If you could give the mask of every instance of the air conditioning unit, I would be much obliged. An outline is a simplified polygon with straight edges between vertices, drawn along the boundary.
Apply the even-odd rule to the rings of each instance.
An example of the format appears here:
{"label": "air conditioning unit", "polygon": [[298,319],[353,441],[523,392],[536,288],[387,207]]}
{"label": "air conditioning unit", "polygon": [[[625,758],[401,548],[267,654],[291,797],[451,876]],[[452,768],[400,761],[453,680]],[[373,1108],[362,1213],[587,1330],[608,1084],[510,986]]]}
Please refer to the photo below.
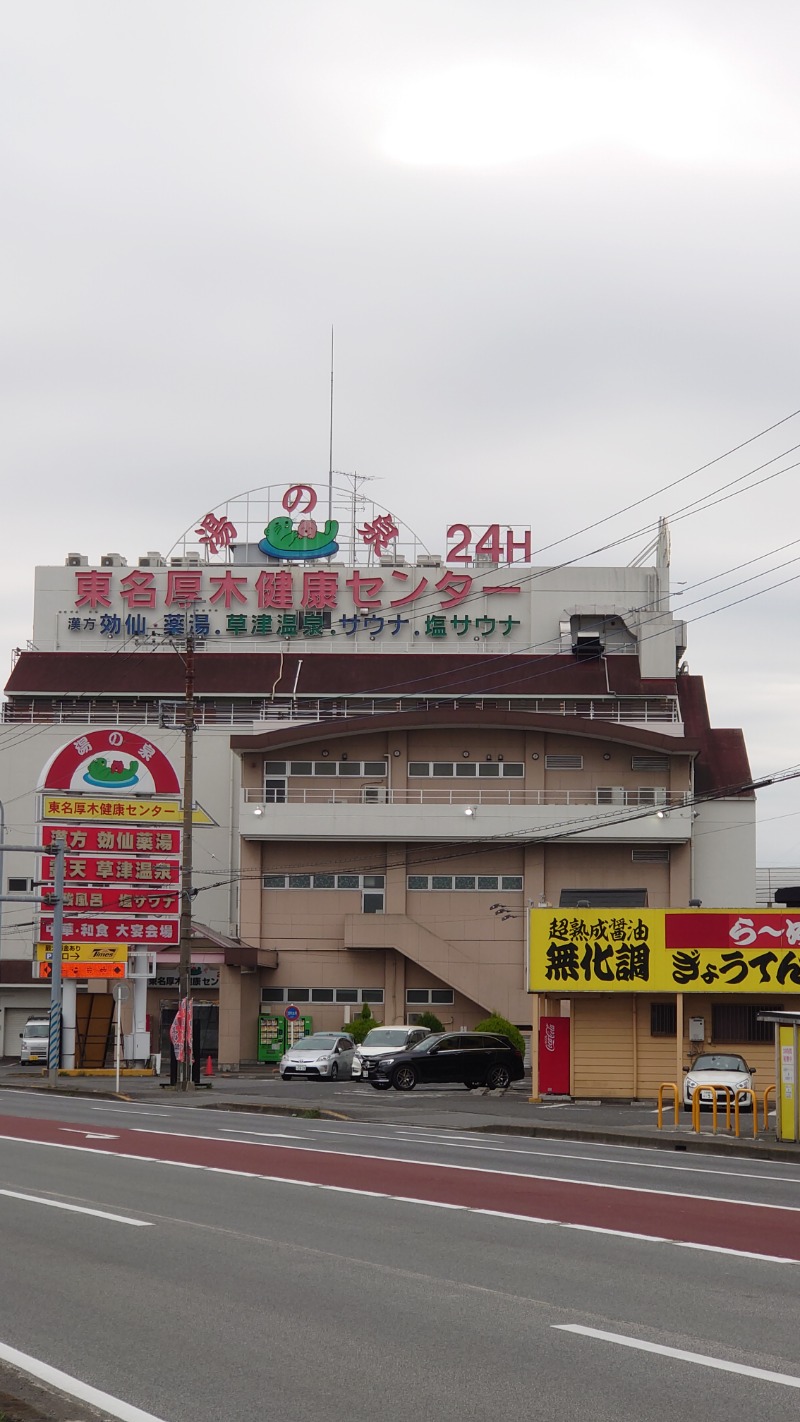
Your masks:
{"label": "air conditioning unit", "polygon": [[148,551],[146,556],[138,558],[138,566],[143,568],[158,567],[166,567],[166,560],[158,551]]}
{"label": "air conditioning unit", "polygon": [[387,790],[385,786],[379,785],[367,785],[363,787],[363,802],[367,804],[387,803]]}
{"label": "air conditioning unit", "polygon": [[127,566],[127,559],[117,553],[109,553],[101,556],[100,563],[100,567],[123,567]]}
{"label": "air conditioning unit", "polygon": [[406,566],[406,557],[401,554],[384,554],[380,556],[380,565],[389,567],[394,566]]}
{"label": "air conditioning unit", "polygon": [[596,803],[599,805],[624,805],[626,802],[626,792],[624,786],[603,786],[596,789]]}
{"label": "air conditioning unit", "polygon": [[171,557],[168,564],[172,567],[183,568],[193,568],[201,566],[201,557],[199,553],[192,553],[182,556]]}
{"label": "air conditioning unit", "polygon": [[76,552],[72,552],[67,555],[65,566],[72,567],[83,567],[88,566],[88,556]]}
{"label": "air conditioning unit", "polygon": [[473,566],[477,568],[497,567],[499,563],[499,557],[496,559],[488,554],[477,554],[473,560]]}
{"label": "air conditioning unit", "polygon": [[435,554],[426,554],[417,556],[416,563],[416,567],[438,567],[442,565],[442,559],[441,555]]}

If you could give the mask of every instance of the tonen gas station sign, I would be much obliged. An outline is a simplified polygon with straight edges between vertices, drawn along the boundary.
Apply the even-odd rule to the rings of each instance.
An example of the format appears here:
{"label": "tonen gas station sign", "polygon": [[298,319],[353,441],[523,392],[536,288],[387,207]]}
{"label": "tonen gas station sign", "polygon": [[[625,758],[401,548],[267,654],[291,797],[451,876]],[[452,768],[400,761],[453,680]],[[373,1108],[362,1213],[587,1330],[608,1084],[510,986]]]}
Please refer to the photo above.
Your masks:
{"label": "tonen gas station sign", "polygon": [[800,987],[800,911],[662,910],[594,910],[539,908],[530,910],[530,991],[565,996],[575,993],[795,993]]}

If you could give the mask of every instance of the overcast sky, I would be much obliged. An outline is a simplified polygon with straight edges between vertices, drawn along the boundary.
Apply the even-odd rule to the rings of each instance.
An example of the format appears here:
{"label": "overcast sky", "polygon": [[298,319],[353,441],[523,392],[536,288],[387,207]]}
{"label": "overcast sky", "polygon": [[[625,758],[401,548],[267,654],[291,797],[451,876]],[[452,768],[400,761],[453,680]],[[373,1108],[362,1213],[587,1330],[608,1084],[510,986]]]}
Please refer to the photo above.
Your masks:
{"label": "overcast sky", "polygon": [[[547,0],[6,0],[0,9],[3,550],[0,643],[7,655],[31,635],[33,568],[67,554],[166,550],[193,519],[247,487],[327,478],[330,324],[336,329],[335,467],[375,478],[370,490],[441,552],[452,519],[533,525],[535,548],[569,537],[546,557],[585,558],[607,541],[636,536],[591,562],[628,562],[646,545],[658,514],[671,515],[674,610],[690,619],[688,665],[704,676],[713,724],[743,727],[756,775],[800,765],[797,723],[800,501],[800,411],[798,284],[800,8],[741,0]],[[800,780],[759,794],[759,864],[800,865]],[[684,518],[675,514],[737,478],[744,492]],[[783,419],[781,426],[690,478],[690,473]]]}

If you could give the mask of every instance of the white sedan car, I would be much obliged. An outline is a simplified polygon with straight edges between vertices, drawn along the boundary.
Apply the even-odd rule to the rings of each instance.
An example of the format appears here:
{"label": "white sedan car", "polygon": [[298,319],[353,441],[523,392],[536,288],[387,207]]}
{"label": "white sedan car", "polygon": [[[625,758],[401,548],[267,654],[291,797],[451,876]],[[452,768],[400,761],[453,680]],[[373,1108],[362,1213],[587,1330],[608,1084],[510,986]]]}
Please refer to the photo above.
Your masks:
{"label": "white sedan car", "polygon": [[285,1082],[295,1077],[334,1080],[340,1077],[350,1079],[355,1045],[353,1039],[342,1034],[317,1032],[298,1040],[283,1056],[279,1064],[280,1075]]}
{"label": "white sedan car", "polygon": [[[696,1087],[701,1087],[699,1101],[701,1109],[711,1109],[715,1087],[729,1087],[734,1094],[738,1089],[752,1088],[755,1070],[750,1068],[739,1054],[715,1054],[700,1054],[688,1069],[684,1080],[683,1093],[683,1110],[691,1110],[693,1092]],[[753,1097],[741,1099],[741,1110],[749,1111],[753,1109]],[[726,1091],[716,1090],[718,1107],[725,1107]]]}

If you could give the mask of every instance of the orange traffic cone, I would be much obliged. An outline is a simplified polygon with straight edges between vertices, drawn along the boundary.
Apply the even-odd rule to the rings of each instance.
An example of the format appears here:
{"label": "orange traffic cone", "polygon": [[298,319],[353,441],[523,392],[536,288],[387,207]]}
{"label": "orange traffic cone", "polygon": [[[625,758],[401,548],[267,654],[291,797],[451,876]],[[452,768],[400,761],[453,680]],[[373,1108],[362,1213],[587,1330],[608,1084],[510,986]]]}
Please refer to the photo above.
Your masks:
{"label": "orange traffic cone", "polygon": [[207,1078],[213,1076],[213,1069],[212,1058],[210,1054],[208,1054],[204,1070],[204,1074]]}

